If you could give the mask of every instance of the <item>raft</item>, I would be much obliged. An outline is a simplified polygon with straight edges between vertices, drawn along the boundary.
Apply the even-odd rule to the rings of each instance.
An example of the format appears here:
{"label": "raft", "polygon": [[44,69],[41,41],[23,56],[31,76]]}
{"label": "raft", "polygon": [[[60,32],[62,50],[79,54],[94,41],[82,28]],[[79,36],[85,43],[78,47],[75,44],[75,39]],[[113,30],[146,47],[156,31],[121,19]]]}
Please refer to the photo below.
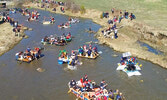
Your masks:
{"label": "raft", "polygon": [[50,24],[54,24],[55,21],[52,22],[48,21],[43,21],[42,25],[43,24],[46,25]]}
{"label": "raft", "polygon": [[131,71],[127,70],[127,65],[122,65],[119,63],[118,62],[118,66],[116,70],[120,70],[125,72],[129,77],[132,76],[136,75],[137,76],[142,75],[139,71],[141,70],[140,66],[139,66],[136,64],[134,65],[136,69],[137,70]]}
{"label": "raft", "polygon": [[67,39],[64,40],[67,42],[69,42],[73,39],[71,38]]}
{"label": "raft", "polygon": [[55,43],[56,46],[62,46],[66,45],[66,43]]}
{"label": "raft", "polygon": [[67,22],[70,24],[73,24],[78,23],[81,21],[77,19],[71,19],[73,20]]}
{"label": "raft", "polygon": [[63,58],[61,58],[59,57],[58,60],[58,64],[68,63],[69,61],[68,56],[67,59]]}
{"label": "raft", "polygon": [[9,11],[10,14],[15,14],[16,13],[15,9],[14,11]]}
{"label": "raft", "polygon": [[87,55],[84,56],[79,54],[76,56],[81,57],[91,59],[96,59],[99,55],[99,54],[92,56],[85,56]]}
{"label": "raft", "polygon": [[72,26],[68,25],[69,26],[63,25],[64,26],[59,25],[58,24],[58,28],[70,28]]}
{"label": "raft", "polygon": [[78,91],[72,88],[71,87],[69,91],[74,94],[74,95],[82,100],[91,100],[87,94],[86,93],[84,94],[79,93]]}
{"label": "raft", "polygon": [[27,58],[23,58],[23,59],[20,58],[16,58],[16,60],[25,62],[30,63],[33,59],[32,60],[31,56],[27,56]]}

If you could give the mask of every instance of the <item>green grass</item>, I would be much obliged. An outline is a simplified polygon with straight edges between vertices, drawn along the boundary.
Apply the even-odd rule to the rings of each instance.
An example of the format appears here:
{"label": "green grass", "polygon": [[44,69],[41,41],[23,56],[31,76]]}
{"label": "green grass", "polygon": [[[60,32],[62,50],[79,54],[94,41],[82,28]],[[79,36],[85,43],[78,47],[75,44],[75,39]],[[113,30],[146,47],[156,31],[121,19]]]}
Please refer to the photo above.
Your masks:
{"label": "green grass", "polygon": [[[135,20],[142,22],[143,22],[151,26],[152,26],[165,30],[167,30],[167,23],[166,25],[167,19],[167,0],[72,0],[74,1],[78,4],[80,5],[84,5],[87,8],[92,9],[96,9],[102,11],[110,11],[112,7],[113,8],[120,9],[124,11],[125,10],[132,12],[136,15],[137,19]],[[65,1],[67,0],[63,0],[61,1]]]}

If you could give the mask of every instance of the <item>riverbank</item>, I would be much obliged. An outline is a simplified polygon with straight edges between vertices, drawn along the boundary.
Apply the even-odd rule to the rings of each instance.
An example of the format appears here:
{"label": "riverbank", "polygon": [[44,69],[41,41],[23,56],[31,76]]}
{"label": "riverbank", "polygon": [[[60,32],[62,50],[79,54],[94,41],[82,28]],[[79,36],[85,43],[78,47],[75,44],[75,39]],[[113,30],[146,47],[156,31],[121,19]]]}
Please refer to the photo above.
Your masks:
{"label": "riverbank", "polygon": [[20,36],[19,37],[14,35],[16,34],[12,31],[13,29],[13,27],[9,24],[11,23],[4,22],[6,23],[0,24],[1,29],[0,34],[0,56],[3,55],[3,54],[11,49],[20,42],[23,38],[27,38],[28,36],[27,37],[24,33],[24,31],[28,29],[28,28],[23,26],[21,27]]}
{"label": "riverbank", "polygon": [[[66,15],[78,17],[87,18],[91,19],[96,23],[100,24],[102,27],[96,34],[96,36],[101,44],[105,44],[110,46],[112,48],[117,51],[124,52],[131,52],[133,56],[150,61],[163,67],[163,68],[167,68],[167,36],[165,35],[163,30],[157,30],[145,24],[134,21],[126,20],[122,20],[121,24],[117,24],[118,28],[119,26],[123,26],[124,27],[120,29],[118,35],[118,39],[105,38],[101,32],[101,30],[105,29],[109,26],[108,25],[107,23],[108,19],[102,19],[101,20],[100,15],[102,12],[94,9],[86,9],[86,13],[84,14],[79,13],[81,12],[75,13],[71,13],[71,11],[69,10],[64,13],[62,13],[59,9],[61,8],[59,7],[55,8],[58,9],[56,12],[51,9],[47,8],[48,9],[38,7],[37,4],[29,3],[27,6],[34,8],[45,10],[55,13],[64,14]],[[140,44],[136,41],[141,41],[146,43],[155,48],[163,52],[163,55],[156,55],[155,53],[151,52],[150,52],[144,47],[140,46]],[[109,15],[112,17],[113,17],[113,15]]]}

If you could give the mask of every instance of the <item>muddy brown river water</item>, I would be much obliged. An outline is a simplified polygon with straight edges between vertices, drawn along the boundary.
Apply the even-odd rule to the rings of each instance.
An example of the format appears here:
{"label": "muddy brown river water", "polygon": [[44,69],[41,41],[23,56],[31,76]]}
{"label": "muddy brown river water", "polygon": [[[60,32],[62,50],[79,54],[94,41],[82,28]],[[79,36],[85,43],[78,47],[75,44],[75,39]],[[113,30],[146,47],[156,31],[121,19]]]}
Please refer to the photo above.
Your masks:
{"label": "muddy brown river water", "polygon": [[[88,27],[92,27],[92,29],[96,31],[101,27],[88,19],[80,19],[81,23],[73,24],[71,28],[67,29],[57,29],[59,24],[68,20],[68,16],[61,15],[57,14],[53,14],[46,11],[39,10],[41,15],[38,22],[27,22],[26,19],[28,18],[23,16],[18,13],[10,16],[12,16],[22,24],[28,27],[33,28],[33,31],[28,31],[24,32],[30,37],[28,39],[24,39],[17,45],[11,50],[0,57],[0,100],[74,100],[77,98],[72,94],[68,94],[68,88],[67,83],[72,79],[78,80],[87,73],[89,79],[94,80],[98,83],[103,79],[108,83],[108,88],[115,89],[119,89],[125,96],[127,100],[166,100],[167,96],[167,70],[162,68],[147,61],[141,60],[139,58],[139,63],[143,64],[142,71],[141,70],[142,76],[138,76],[128,77],[124,72],[116,71],[117,64],[120,60],[122,53],[114,51],[110,48],[104,45],[92,44],[97,46],[99,51],[104,52],[96,60],[80,59],[84,65],[78,66],[77,70],[73,71],[67,70],[65,65],[59,65],[57,61],[59,50],[66,49],[69,53],[72,49],[76,49],[80,46],[90,41],[97,42],[98,40],[91,34],[84,32]],[[42,46],[44,47],[43,53],[45,56],[38,60],[36,60],[30,63],[18,63],[15,59],[15,53],[24,50],[28,47],[33,48],[35,46]],[[58,36],[64,33],[68,33],[69,31],[74,37],[72,41],[67,45],[62,47],[58,46],[48,45],[43,46],[41,43],[40,42],[43,37],[47,35],[57,34]],[[54,16],[56,20],[56,23],[52,25],[43,25],[40,23],[44,17]],[[40,73],[35,70],[39,67],[47,71]],[[114,54],[118,55],[118,57],[113,57]]]}

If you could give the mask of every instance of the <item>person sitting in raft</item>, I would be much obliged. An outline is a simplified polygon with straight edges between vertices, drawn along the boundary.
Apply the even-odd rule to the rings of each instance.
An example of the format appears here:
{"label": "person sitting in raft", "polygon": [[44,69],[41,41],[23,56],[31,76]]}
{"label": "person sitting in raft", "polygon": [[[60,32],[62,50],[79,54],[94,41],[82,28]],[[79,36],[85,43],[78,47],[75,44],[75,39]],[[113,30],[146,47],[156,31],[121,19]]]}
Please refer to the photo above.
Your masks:
{"label": "person sitting in raft", "polygon": [[87,46],[85,44],[83,47],[84,52],[87,52]]}
{"label": "person sitting in raft", "polygon": [[102,80],[100,84],[100,88],[102,89],[106,89],[107,84],[106,84],[104,80]]}
{"label": "person sitting in raft", "polygon": [[95,54],[96,56],[98,53],[96,45],[94,48],[93,46],[93,51]]}
{"label": "person sitting in raft", "polygon": [[75,66],[75,59],[72,59],[69,64],[69,65],[74,66]]}
{"label": "person sitting in raft", "polygon": [[83,55],[84,52],[82,47],[81,46],[78,50],[79,54],[82,55]]}
{"label": "person sitting in raft", "polygon": [[27,49],[27,52],[30,52],[31,50],[31,48],[29,46]]}
{"label": "person sitting in raft", "polygon": [[70,88],[72,88],[76,89],[77,88],[76,83],[76,81],[75,80],[71,80],[70,84]]}
{"label": "person sitting in raft", "polygon": [[55,20],[53,16],[51,19],[51,23],[54,23]]}
{"label": "person sitting in raft", "polygon": [[89,48],[87,52],[88,56],[91,56],[92,50],[90,49]]}
{"label": "person sitting in raft", "polygon": [[48,42],[49,40],[48,41],[48,36],[45,36],[44,38],[44,42]]}
{"label": "person sitting in raft", "polygon": [[66,39],[70,39],[71,38],[71,34],[70,31],[66,37]]}
{"label": "person sitting in raft", "polygon": [[127,70],[132,71],[133,71],[137,68],[133,65],[135,64],[128,64],[127,67],[128,65]]}

